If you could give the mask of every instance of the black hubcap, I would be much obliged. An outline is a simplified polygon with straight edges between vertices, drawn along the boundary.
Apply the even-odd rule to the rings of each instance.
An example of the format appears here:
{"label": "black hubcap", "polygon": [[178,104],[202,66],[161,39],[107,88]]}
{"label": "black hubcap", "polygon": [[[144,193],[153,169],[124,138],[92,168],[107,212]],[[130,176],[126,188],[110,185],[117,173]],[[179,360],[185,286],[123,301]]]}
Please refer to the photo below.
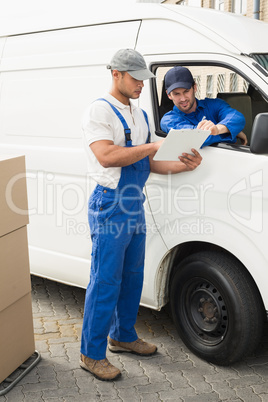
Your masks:
{"label": "black hubcap", "polygon": [[183,302],[184,316],[191,331],[195,337],[198,337],[198,340],[206,344],[214,345],[220,343],[223,339],[228,327],[228,315],[224,300],[217,288],[207,281],[203,281],[200,279],[192,279],[184,288]]}

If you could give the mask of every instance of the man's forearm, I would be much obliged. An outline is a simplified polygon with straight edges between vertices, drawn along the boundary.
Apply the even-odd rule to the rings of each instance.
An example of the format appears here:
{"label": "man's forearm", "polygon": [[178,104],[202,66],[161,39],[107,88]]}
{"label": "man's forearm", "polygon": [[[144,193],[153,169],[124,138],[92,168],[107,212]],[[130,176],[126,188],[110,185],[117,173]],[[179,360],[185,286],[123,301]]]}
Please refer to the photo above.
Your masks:
{"label": "man's forearm", "polygon": [[102,166],[106,168],[113,167],[122,167],[130,165],[150,155],[154,155],[159,147],[159,143],[152,143],[144,144],[132,147],[124,147],[115,145],[111,142],[105,141],[98,141],[90,145],[93,152]]}
{"label": "man's forearm", "polygon": [[184,153],[180,156],[178,156],[178,161],[154,161],[150,155],[150,164],[151,172],[161,174],[168,174],[168,173],[172,174],[184,172],[191,171],[195,169],[201,164],[202,158],[198,151],[192,149],[193,154]]}
{"label": "man's forearm", "polygon": [[216,125],[217,129],[218,129],[218,133],[217,133],[213,135],[218,135],[228,133],[230,132],[228,128],[224,125],[219,123],[219,124]]}

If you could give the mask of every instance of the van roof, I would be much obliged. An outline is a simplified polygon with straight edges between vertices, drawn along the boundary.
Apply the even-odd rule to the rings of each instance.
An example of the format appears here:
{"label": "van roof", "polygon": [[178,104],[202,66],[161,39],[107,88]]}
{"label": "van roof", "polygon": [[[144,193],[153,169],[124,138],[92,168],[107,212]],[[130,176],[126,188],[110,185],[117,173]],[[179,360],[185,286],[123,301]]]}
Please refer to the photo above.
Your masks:
{"label": "van roof", "polygon": [[47,6],[47,1],[42,5],[35,1],[39,5],[32,8],[23,7],[21,11],[9,12],[10,13],[1,12],[0,21],[0,36],[8,36],[67,28],[86,26],[104,23],[118,22],[147,19],[163,19],[175,21],[186,24],[204,35],[222,43],[232,51],[248,54],[253,53],[268,53],[267,39],[268,33],[268,23],[231,13],[223,12],[205,8],[176,5],[152,4],[139,3],[120,6],[116,8],[116,3],[112,2],[112,7],[102,3],[92,5],[91,1],[85,0],[79,0],[71,3],[65,0],[58,0],[51,3],[51,7]]}

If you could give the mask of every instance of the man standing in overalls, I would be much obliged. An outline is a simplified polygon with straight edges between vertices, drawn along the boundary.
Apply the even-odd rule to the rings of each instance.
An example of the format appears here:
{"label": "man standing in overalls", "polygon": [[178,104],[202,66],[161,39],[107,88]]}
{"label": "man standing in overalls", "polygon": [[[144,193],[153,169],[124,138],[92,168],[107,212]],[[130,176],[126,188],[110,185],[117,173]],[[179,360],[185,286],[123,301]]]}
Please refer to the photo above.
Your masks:
{"label": "man standing in overalls", "polygon": [[144,200],[143,187],[151,171],[157,173],[177,173],[195,169],[201,162],[201,155],[194,149],[194,155],[186,155],[177,162],[157,162],[152,159],[162,141],[150,143],[150,131],[146,113],[129,101],[140,97],[144,80],[155,77],[147,68],[143,56],[133,49],[122,49],[115,54],[109,67],[112,73],[112,89],[106,96],[92,103],[86,113],[83,124],[84,138],[90,167],[89,174],[98,183],[90,197],[88,207],[88,214],[92,243],[92,259],[89,285],[86,292],[82,333],[80,366],[101,380],[114,380],[120,376],[120,370],[112,365],[106,357],[107,337],[109,350],[113,352],[129,352],[144,356],[150,356],[156,352],[157,347],[138,338],[134,327],[137,317],[143,282],[145,243],[145,221],[143,205]]}

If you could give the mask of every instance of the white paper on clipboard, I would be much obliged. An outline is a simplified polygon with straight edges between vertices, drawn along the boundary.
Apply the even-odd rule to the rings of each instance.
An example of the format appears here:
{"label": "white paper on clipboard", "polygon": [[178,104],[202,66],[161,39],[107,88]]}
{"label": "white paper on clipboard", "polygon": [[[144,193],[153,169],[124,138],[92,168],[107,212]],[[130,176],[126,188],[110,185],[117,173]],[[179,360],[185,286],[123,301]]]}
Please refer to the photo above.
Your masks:
{"label": "white paper on clipboard", "polygon": [[192,154],[191,148],[199,150],[202,145],[207,138],[210,134],[210,130],[192,129],[171,129],[165,139],[156,153],[153,159],[157,161],[178,161],[178,156],[182,156],[182,153],[187,153]]}

